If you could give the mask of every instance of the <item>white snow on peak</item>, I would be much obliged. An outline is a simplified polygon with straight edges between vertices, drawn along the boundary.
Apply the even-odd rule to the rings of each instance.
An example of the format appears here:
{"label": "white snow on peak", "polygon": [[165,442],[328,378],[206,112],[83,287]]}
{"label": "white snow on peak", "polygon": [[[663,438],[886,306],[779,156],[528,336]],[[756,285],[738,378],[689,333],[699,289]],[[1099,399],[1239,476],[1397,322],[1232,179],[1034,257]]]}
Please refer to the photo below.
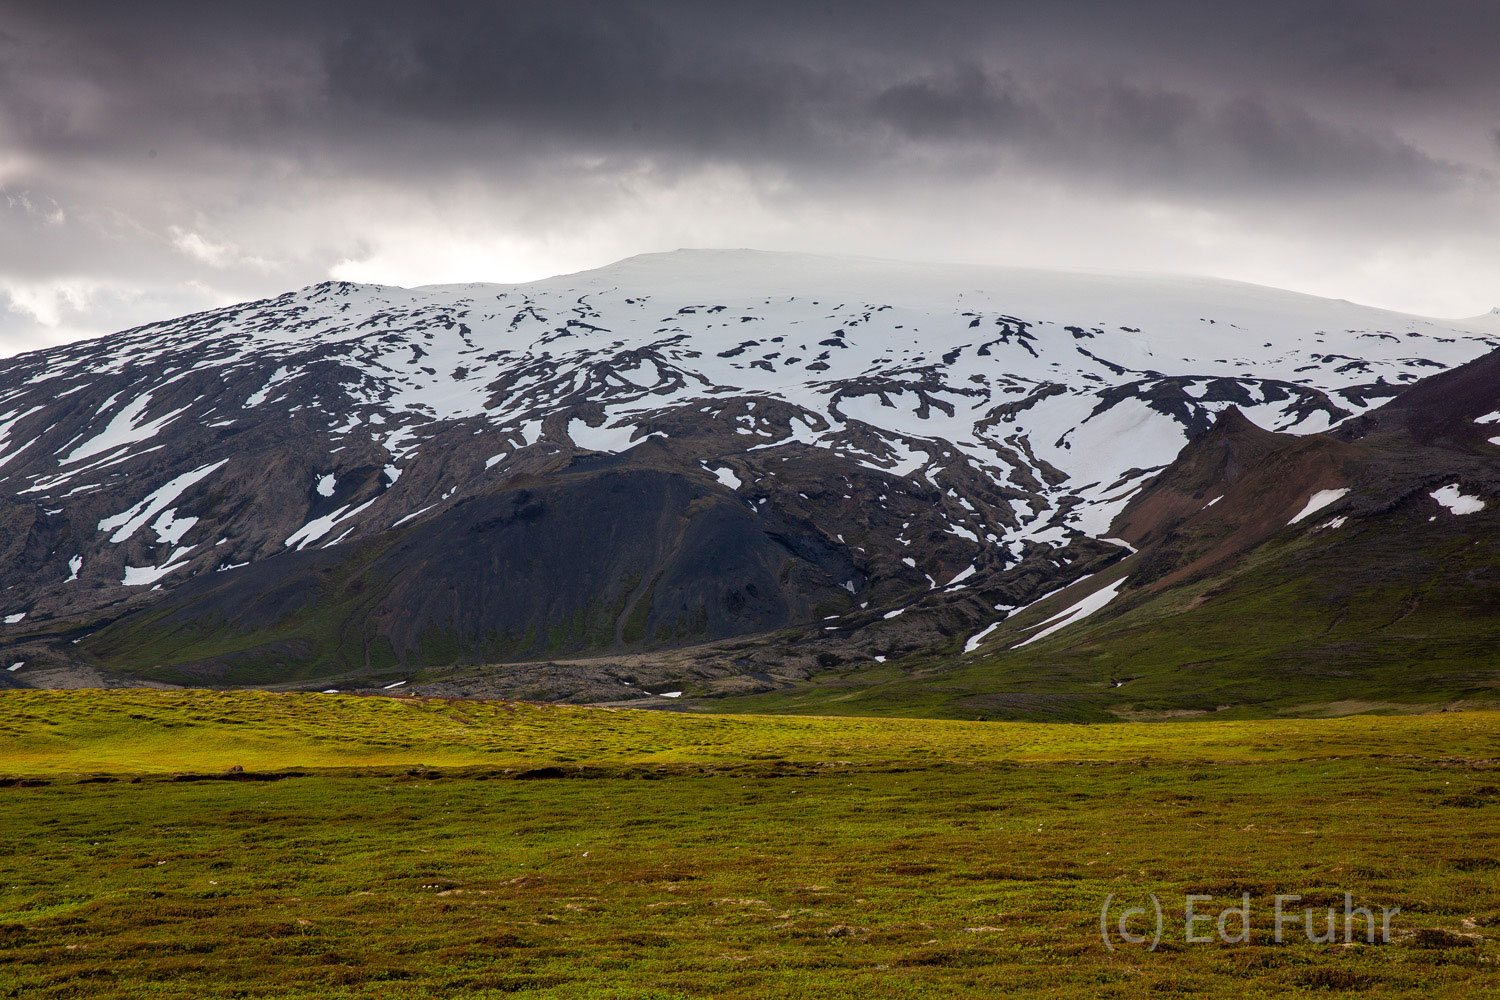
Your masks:
{"label": "white snow on peak", "polygon": [[178,544],[189,529],[199,521],[197,517],[177,518],[175,508],[166,509],[153,521],[151,525],[161,543],[174,545]]}
{"label": "white snow on peak", "polygon": [[1041,639],[1092,614],[1111,602],[1117,595],[1119,589],[1126,581],[1124,577],[1097,590],[1070,607],[1041,623],[1050,626],[1012,647],[1019,648]]}
{"label": "white snow on peak", "polygon": [[391,527],[394,528],[413,520],[430,510],[436,504],[430,504],[400,518],[392,523]]}
{"label": "white snow on peak", "polygon": [[354,516],[367,508],[377,500],[378,496],[356,506],[347,505],[331,513],[311,520],[285,539],[284,544],[287,548],[303,548],[327,535],[335,525]]}
{"label": "white snow on peak", "polygon": [[985,638],[1002,625],[1002,621],[997,621],[988,626],[968,639],[965,644],[963,652],[967,654],[971,653],[977,650]]}
{"label": "white snow on peak", "polygon": [[1455,515],[1461,516],[1478,512],[1486,508],[1486,503],[1478,497],[1463,494],[1457,484],[1451,484],[1430,493],[1431,497]]}
{"label": "white snow on peak", "polygon": [[1300,512],[1288,521],[1288,525],[1295,524],[1342,498],[1350,492],[1348,488],[1341,488],[1329,490],[1321,490],[1314,493]]}
{"label": "white snow on peak", "polygon": [[954,587],[961,584],[974,575],[977,571],[977,567],[972,564],[952,577],[944,587]]}
{"label": "white snow on peak", "polygon": [[43,405],[36,405],[26,410],[0,415],[0,465],[4,465],[32,443],[34,439],[25,441],[18,446],[12,449],[9,443],[9,439],[13,429],[22,420],[43,409]]}
{"label": "white snow on peak", "polygon": [[1464,325],[1483,331],[1500,332],[1500,307],[1495,307],[1486,313],[1460,321]]}
{"label": "white snow on peak", "polygon": [[151,420],[142,419],[152,396],[152,392],[147,392],[128,404],[117,413],[100,433],[79,445],[61,462],[64,466],[92,456],[113,451],[123,446],[149,439],[183,413],[186,407],[177,409]]}
{"label": "white snow on peak", "polygon": [[707,467],[715,476],[720,483],[732,490],[737,490],[741,488],[742,483],[738,476],[729,467]]}
{"label": "white snow on peak", "polygon": [[140,586],[154,584],[165,576],[186,565],[189,560],[179,556],[185,556],[189,550],[179,548],[174,551],[160,567],[139,567],[125,566],[122,582],[122,586]]}
{"label": "white snow on peak", "polygon": [[98,524],[98,531],[112,531],[111,543],[123,542],[158,514],[162,512],[186,490],[225,464],[225,459],[178,476],[162,486],[122,513],[101,520]]}
{"label": "white snow on peak", "polygon": [[[119,378],[83,428],[47,444],[47,460],[63,467],[34,474],[26,492],[61,496],[97,488],[102,470],[152,448],[139,445],[177,419],[212,427],[271,419],[292,405],[352,449],[363,436],[386,450],[389,483],[420,458],[426,424],[461,417],[504,431],[484,465],[490,469],[525,447],[566,447],[619,453],[661,433],[646,426],[675,407],[742,404],[720,416],[754,449],[813,442],[874,470],[941,481],[955,466],[1031,496],[1009,502],[1019,523],[966,510],[949,529],[975,545],[1062,544],[1075,532],[1099,537],[1155,470],[1177,457],[1190,424],[1231,404],[1268,429],[1311,432],[1380,401],[1369,385],[1396,386],[1480,356],[1500,343],[1500,325],[1428,319],[1219,279],[949,265],[733,250],[640,255],[599,269],[517,285],[475,283],[414,288],[329,282],[270,299],[155,324],[99,341],[51,348],[30,392],[59,395],[90,379]],[[179,399],[168,384],[195,370],[249,374],[244,401],[207,398],[149,417]],[[36,461],[34,440],[13,441],[14,427],[36,408],[24,393],[0,399],[0,462]],[[170,498],[103,521],[120,541],[174,505]],[[286,544],[308,545],[357,512],[347,508],[306,523]],[[1165,379],[1187,410],[1153,409],[1151,389]],[[340,392],[300,392],[313,361]],[[182,537],[175,511],[156,530],[173,544]],[[336,479],[326,474],[315,481],[319,497],[334,496]],[[740,477],[716,462],[715,478],[734,489]]]}
{"label": "white snow on peak", "polygon": [[580,448],[591,451],[610,453],[626,451],[640,442],[632,439],[638,428],[632,423],[627,423],[622,426],[612,427],[606,423],[596,427],[591,427],[581,418],[569,419],[566,434]]}

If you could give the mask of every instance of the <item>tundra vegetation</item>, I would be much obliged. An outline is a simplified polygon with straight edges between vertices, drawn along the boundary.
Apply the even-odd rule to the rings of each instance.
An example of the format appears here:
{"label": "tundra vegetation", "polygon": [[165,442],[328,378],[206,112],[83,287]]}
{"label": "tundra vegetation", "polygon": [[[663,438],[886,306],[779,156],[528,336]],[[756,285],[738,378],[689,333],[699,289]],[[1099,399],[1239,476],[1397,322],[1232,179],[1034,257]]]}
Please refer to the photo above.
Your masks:
{"label": "tundra vegetation", "polygon": [[[850,997],[1267,995],[1494,996],[1500,917],[1500,713],[1474,712],[1288,720],[1078,724],[656,713],[428,699],[194,691],[4,691],[0,704],[0,995],[202,997]],[[1342,905],[1346,891],[1369,908],[1400,906],[1389,944],[1317,945],[1294,933],[1275,944],[1271,923],[1275,894],[1299,893],[1297,908]],[[1106,950],[1098,934],[1104,896],[1136,899],[1155,891],[1169,913],[1161,948]],[[1249,944],[1188,944],[1179,918],[1188,893],[1214,897],[1200,912],[1236,905],[1249,893],[1253,927]]]}

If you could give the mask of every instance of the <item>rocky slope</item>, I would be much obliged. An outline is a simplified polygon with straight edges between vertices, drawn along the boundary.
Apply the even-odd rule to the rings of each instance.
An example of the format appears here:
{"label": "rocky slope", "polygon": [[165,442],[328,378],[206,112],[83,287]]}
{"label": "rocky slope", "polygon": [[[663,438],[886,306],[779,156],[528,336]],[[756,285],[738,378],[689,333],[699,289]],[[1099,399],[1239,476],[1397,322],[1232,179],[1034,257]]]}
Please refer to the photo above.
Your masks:
{"label": "rocky slope", "polygon": [[1427,710],[1500,706],[1500,667],[1494,655],[1500,620],[1500,351],[1418,383],[1383,405],[1322,434],[1299,436],[1265,431],[1231,408],[1131,499],[1111,529],[1136,551],[987,627],[958,649],[910,659],[895,678],[832,674],[797,695],[803,708],[838,698],[844,710],[924,710],[932,713],[1094,719],[1207,713],[1254,714]]}
{"label": "rocky slope", "polygon": [[736,251],[659,254],[533,284],[395,288],[332,283],[0,362],[0,659],[23,663],[6,681],[35,684],[94,670],[202,684],[389,683],[431,668],[503,663],[504,689],[601,700],[686,678],[732,690],[777,686],[837,663],[867,663],[951,644],[1075,578],[1121,560],[1137,543],[1108,529],[1146,483],[1231,406],[1260,428],[1303,435],[1341,426],[1425,376],[1472,361],[1500,342],[1492,322],[1447,323],[1227,282],[918,265]]}

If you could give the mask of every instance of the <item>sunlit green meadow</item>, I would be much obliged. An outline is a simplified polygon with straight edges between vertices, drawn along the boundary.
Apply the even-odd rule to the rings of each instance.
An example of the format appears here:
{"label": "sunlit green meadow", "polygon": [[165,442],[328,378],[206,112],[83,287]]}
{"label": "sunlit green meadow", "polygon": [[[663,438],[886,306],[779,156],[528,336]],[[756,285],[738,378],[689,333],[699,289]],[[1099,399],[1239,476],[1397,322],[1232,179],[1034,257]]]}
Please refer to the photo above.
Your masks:
{"label": "sunlit green meadow", "polygon": [[[339,696],[120,691],[0,693],[0,997],[209,997],[862,997],[1285,995],[1500,996],[1500,772],[1500,714],[1468,713],[1313,720],[1079,726],[922,720],[697,715]],[[1366,906],[1400,906],[1390,944],[1314,945],[1297,933],[1271,941],[1272,896],[1291,892],[1320,907],[1342,902],[1345,891]],[[1099,937],[1099,908],[1107,894],[1136,901],[1156,892],[1168,914],[1161,948],[1108,950]],[[1185,894],[1212,895],[1215,910],[1252,896],[1250,944],[1187,944],[1181,933]]]}

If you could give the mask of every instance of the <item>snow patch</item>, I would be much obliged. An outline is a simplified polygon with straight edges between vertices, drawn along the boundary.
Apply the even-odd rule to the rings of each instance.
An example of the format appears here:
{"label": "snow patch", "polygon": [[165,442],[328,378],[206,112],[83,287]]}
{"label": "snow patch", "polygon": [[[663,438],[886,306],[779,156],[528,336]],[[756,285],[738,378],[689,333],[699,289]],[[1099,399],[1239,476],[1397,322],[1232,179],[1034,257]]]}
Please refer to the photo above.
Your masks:
{"label": "snow patch", "polygon": [[404,516],[393,523],[392,528],[397,527],[414,519],[432,508],[437,504],[432,504]]}
{"label": "snow patch", "polygon": [[948,587],[955,587],[974,575],[978,571],[974,565],[971,565],[957,574],[944,586]]}
{"label": "snow patch", "polygon": [[186,407],[180,408],[148,422],[141,419],[151,399],[151,393],[147,392],[121,410],[99,434],[76,447],[60,464],[67,465],[94,455],[109,452],[126,445],[147,440],[185,411]]}
{"label": "snow patch", "polygon": [[628,450],[639,442],[631,439],[638,429],[634,424],[627,423],[622,426],[609,426],[607,421],[597,428],[591,427],[581,418],[573,418],[568,421],[566,433],[576,446],[585,450],[606,453],[615,453]]}
{"label": "snow patch", "polygon": [[737,490],[741,488],[742,483],[736,474],[729,468],[712,468],[705,465],[715,476],[721,484],[733,490]]}
{"label": "snow patch", "polygon": [[1314,493],[1300,512],[1288,521],[1288,526],[1295,524],[1322,509],[1339,500],[1350,492],[1348,488],[1321,490]]}
{"label": "snow patch", "polygon": [[134,533],[173,503],[184,491],[227,463],[226,459],[176,477],[122,513],[102,520],[98,524],[98,531],[113,531],[109,542],[117,544],[131,537]]}
{"label": "snow patch", "polygon": [[312,520],[296,531],[285,540],[284,545],[289,548],[303,548],[310,543],[322,538],[338,523],[359,513],[375,502],[378,496],[354,507],[345,506],[329,514]]}
{"label": "snow patch", "polygon": [[1478,497],[1463,494],[1457,484],[1451,484],[1432,492],[1430,496],[1453,514],[1459,516],[1475,513],[1486,508],[1486,503]]}
{"label": "snow patch", "polygon": [[1069,608],[1048,619],[1041,624],[1055,623],[1018,644],[1015,649],[1039,640],[1094,613],[1112,601],[1117,595],[1119,589],[1128,578],[1123,578],[1097,590]]}
{"label": "snow patch", "polygon": [[176,549],[162,566],[156,567],[139,567],[125,566],[122,586],[140,586],[153,584],[172,572],[187,564],[189,560],[185,558],[175,562],[171,561],[181,555],[185,554],[187,550]]}
{"label": "snow patch", "polygon": [[22,420],[44,408],[39,405],[18,414],[8,414],[0,419],[0,465],[4,464],[31,444],[33,439],[28,441],[11,451],[6,451],[11,430]]}
{"label": "snow patch", "polygon": [[161,543],[176,546],[182,538],[198,521],[197,517],[176,518],[176,508],[170,508],[165,510],[152,522],[151,526]]}
{"label": "snow patch", "polygon": [[971,637],[967,640],[963,652],[966,654],[971,653],[978,649],[983,640],[1001,626],[1002,622],[996,621]]}

